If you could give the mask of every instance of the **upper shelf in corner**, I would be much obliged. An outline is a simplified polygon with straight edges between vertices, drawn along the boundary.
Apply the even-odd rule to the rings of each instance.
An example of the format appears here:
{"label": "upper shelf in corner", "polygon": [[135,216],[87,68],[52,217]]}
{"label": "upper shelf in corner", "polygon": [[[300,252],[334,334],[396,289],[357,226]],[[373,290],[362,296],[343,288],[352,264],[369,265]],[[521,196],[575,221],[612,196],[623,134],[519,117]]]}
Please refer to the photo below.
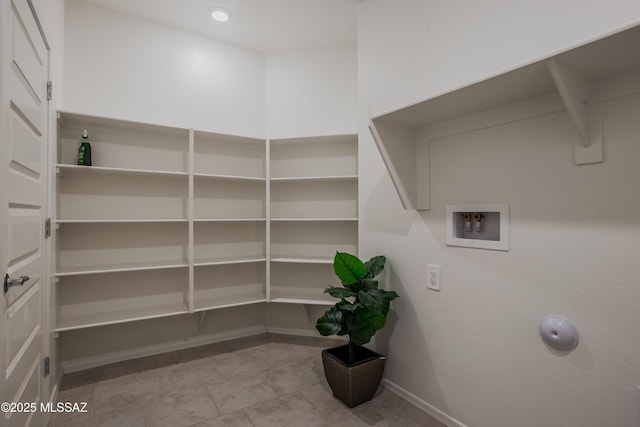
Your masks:
{"label": "upper shelf in corner", "polygon": [[376,116],[373,120],[379,120],[393,124],[415,128],[437,123],[492,108],[508,104],[557,90],[548,68],[548,62],[553,59],[575,70],[589,81],[595,81],[601,78],[640,69],[640,25],[607,37],[481,81],[400,109]]}
{"label": "upper shelf in corner", "polygon": [[[597,163],[602,161],[602,134],[600,110],[604,95],[598,90],[602,82],[628,74],[635,76],[640,69],[640,26],[636,26],[578,47],[556,54],[521,67],[478,82],[390,112],[374,116],[370,122],[370,129],[405,209],[429,210],[430,206],[429,171],[429,154],[428,145],[421,143],[434,137],[436,128],[441,132],[459,131],[460,121],[454,119],[465,118],[464,131],[480,128],[487,116],[478,113],[495,111],[491,120],[506,123],[523,114],[541,113],[543,109],[549,109],[552,104],[544,95],[556,93],[554,109],[566,109],[580,139],[575,146],[575,164]],[[528,109],[509,108],[525,100]],[[529,104],[529,100],[538,100],[534,107]],[[558,92],[563,103],[557,101]]]}

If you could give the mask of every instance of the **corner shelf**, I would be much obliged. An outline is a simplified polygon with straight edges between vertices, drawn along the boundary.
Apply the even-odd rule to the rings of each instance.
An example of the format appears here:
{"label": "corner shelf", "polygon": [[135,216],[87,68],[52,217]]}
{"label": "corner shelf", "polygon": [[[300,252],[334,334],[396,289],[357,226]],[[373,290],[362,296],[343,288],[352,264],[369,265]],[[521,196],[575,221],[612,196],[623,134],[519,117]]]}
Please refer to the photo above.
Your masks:
{"label": "corner shelf", "polygon": [[357,181],[358,177],[357,175],[340,175],[338,176],[320,176],[298,177],[296,176],[292,177],[288,177],[270,178],[271,183],[284,182],[304,182],[327,181]]}
{"label": "corner shelf", "polygon": [[234,257],[217,258],[201,259],[195,259],[193,264],[195,267],[210,266],[221,265],[244,264],[251,263],[266,262],[266,257],[254,257],[246,256],[244,257],[238,256]]}
{"label": "corner shelf", "polygon": [[143,169],[120,168],[112,167],[90,166],[83,166],[68,164],[56,164],[56,172],[58,176],[62,177],[66,174],[97,174],[101,173],[105,174],[124,175],[148,175],[167,176],[188,177],[188,173],[176,171],[151,170]]}
{"label": "corner shelf", "polygon": [[273,222],[357,222],[359,218],[355,217],[307,217],[285,217],[279,218],[272,217],[271,220]]}
{"label": "corner shelf", "polygon": [[[267,140],[125,121],[59,111],[55,164],[55,223],[53,263],[55,267],[56,332],[183,314],[203,313],[210,310],[275,301],[307,305],[324,305],[334,303],[322,290],[334,279],[331,254],[337,249],[357,253],[358,213],[357,134]],[[92,167],[74,165],[79,136],[84,128],[89,131],[94,163]],[[301,275],[312,278],[300,284]]]}
{"label": "corner shelf", "polygon": [[335,300],[333,301],[315,299],[301,298],[280,298],[276,297],[271,299],[271,302],[277,303],[296,304],[309,305],[332,306],[335,304]]}
{"label": "corner shelf", "polygon": [[60,267],[55,274],[56,277],[88,275],[124,272],[173,269],[180,268],[187,268],[189,263],[185,260],[177,260],[174,262],[155,262],[123,263],[98,265],[75,267]]}
{"label": "corner shelf", "polygon": [[314,258],[308,257],[304,258],[300,257],[273,257],[270,262],[289,263],[312,264],[329,264],[329,265],[333,264],[333,259],[326,257],[312,257]]}
{"label": "corner shelf", "polygon": [[84,219],[74,220],[60,219],[56,220],[56,225],[71,224],[98,224],[102,223],[109,224],[116,224],[139,223],[143,224],[152,223],[188,223],[188,219],[176,218],[168,218],[164,219],[160,218],[128,219]]}
{"label": "corner shelf", "polygon": [[108,325],[148,319],[163,317],[173,316],[181,314],[185,314],[189,312],[188,307],[183,303],[175,303],[143,307],[143,306],[126,309],[107,311],[96,311],[88,314],[62,315],[57,319],[56,332],[60,332],[91,327]]}
{"label": "corner shelf", "polygon": [[640,25],[505,73],[388,113],[375,116],[370,121],[369,127],[405,209],[428,210],[430,206],[429,159],[429,141],[435,138],[559,111],[567,110],[571,121],[578,132],[574,150],[576,165],[603,162],[601,105],[603,101],[627,94],[629,85],[612,85],[613,78],[631,83],[636,91],[640,63]]}
{"label": "corner shelf", "polygon": [[[319,136],[269,140],[269,273],[268,302],[308,305],[331,305],[336,301],[322,292],[335,278],[332,267],[334,250],[357,253],[358,229],[358,135],[345,135]],[[298,279],[303,276],[308,278],[303,281]]]}

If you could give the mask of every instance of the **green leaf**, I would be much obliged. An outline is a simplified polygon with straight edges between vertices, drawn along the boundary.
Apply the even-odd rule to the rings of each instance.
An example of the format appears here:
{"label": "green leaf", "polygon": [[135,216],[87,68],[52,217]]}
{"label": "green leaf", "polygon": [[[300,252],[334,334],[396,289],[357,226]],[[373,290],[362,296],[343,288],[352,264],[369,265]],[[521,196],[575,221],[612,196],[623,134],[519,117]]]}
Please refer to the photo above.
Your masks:
{"label": "green leaf", "polygon": [[334,272],[344,285],[351,285],[362,279],[367,273],[365,265],[356,256],[343,252],[336,252],[334,259]]}
{"label": "green leaf", "polygon": [[368,279],[364,279],[362,282],[363,285],[361,290],[367,291],[369,290],[373,290],[378,288],[378,281],[376,280]]}
{"label": "green leaf", "polygon": [[319,333],[324,336],[337,335],[344,335],[343,329],[344,317],[342,311],[334,311],[330,310],[318,319],[316,323],[316,328]]}
{"label": "green leaf", "polygon": [[377,298],[382,298],[386,300],[387,301],[391,301],[397,298],[399,298],[399,295],[394,291],[388,291],[381,289],[374,289],[367,292],[372,295],[373,295]]}
{"label": "green leaf", "polygon": [[386,256],[375,256],[365,263],[366,273],[365,278],[373,279],[379,274],[381,273],[384,268],[386,260]]}
{"label": "green leaf", "polygon": [[335,298],[343,299],[346,298],[356,296],[356,293],[350,290],[344,288],[336,287],[331,286],[331,287],[325,289],[324,293],[326,293]]}
{"label": "green leaf", "polygon": [[383,322],[381,326],[375,328],[378,329],[384,325],[384,318],[387,314],[389,310],[390,305],[389,301],[382,297],[376,292],[378,290],[373,290],[368,292],[361,291],[358,295],[358,299],[362,306],[371,311],[382,316],[383,316]]}
{"label": "green leaf", "polygon": [[[345,327],[348,332],[349,338],[352,343],[356,345],[363,345],[369,342],[376,332],[376,327],[380,322],[380,316],[374,312],[365,308],[360,307],[353,314],[347,318]],[[382,318],[384,324],[384,315]]]}
{"label": "green leaf", "polygon": [[362,305],[355,303],[353,303],[353,304],[346,300],[343,300],[339,302],[333,307],[337,310],[339,310],[345,312],[352,312]]}

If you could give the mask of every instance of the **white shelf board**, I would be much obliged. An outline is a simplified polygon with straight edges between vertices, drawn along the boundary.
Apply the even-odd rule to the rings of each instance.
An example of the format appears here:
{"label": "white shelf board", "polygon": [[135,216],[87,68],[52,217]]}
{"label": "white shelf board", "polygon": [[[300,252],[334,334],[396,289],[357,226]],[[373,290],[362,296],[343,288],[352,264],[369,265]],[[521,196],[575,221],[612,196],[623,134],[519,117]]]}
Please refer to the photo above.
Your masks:
{"label": "white shelf board", "polygon": [[[593,97],[593,86],[603,79],[640,69],[640,25],[592,42],[557,53],[522,66],[457,89],[436,95],[426,100],[385,113],[373,116],[370,122],[370,129],[405,209],[428,210],[430,194],[428,134],[432,127],[493,109],[502,108],[538,98],[550,93],[559,92],[571,116],[576,116],[574,104],[593,110],[582,115],[590,117],[591,123],[598,123],[600,119],[598,115],[600,99],[582,99],[585,93]],[[577,131],[583,136],[581,145],[575,147],[575,164],[595,163],[602,161],[602,142],[589,143],[584,136],[591,126],[574,119]],[[586,81],[588,90],[566,90],[573,87],[575,81],[567,81],[567,77]],[[572,72],[554,73],[555,63]]]}
{"label": "white shelf board", "polygon": [[271,297],[270,302],[317,305],[330,306],[335,304],[338,300],[324,293],[324,289],[329,285],[318,288],[299,288],[288,286],[281,286],[274,284],[271,290]]}
{"label": "white shelf board", "polygon": [[261,182],[265,182],[267,178],[263,177],[242,176],[226,175],[212,174],[198,173],[194,173],[194,177],[200,179],[211,179],[215,180],[236,181]]}
{"label": "white shelf board", "polygon": [[467,115],[476,112],[513,103],[517,101],[545,94],[557,90],[548,68],[549,60],[559,61],[577,71],[590,81],[608,76],[640,69],[640,26],[638,26],[563,52],[542,59],[532,63],[454,90],[433,97],[424,101],[380,115],[376,115],[374,119],[394,124],[415,128]]}
{"label": "white shelf board", "polygon": [[116,224],[123,223],[121,224],[132,223],[188,223],[188,219],[171,218],[163,219],[152,218],[148,219],[93,219],[79,220],[63,219],[59,219],[54,222],[57,224],[94,224],[92,223],[101,224]]}
{"label": "white shelf board", "polygon": [[271,258],[271,262],[290,263],[318,264],[333,264],[333,259],[328,257],[327,258],[321,257],[312,257],[314,258],[306,257],[292,257],[280,256],[276,256]]}
{"label": "white shelf board", "polygon": [[56,277],[78,275],[97,274],[118,272],[152,270],[162,269],[181,268],[188,267],[189,263],[185,260],[178,260],[173,262],[141,263],[102,265],[76,267],[68,267],[59,269],[55,274]]}
{"label": "white shelf board", "polygon": [[300,144],[318,144],[347,141],[352,142],[357,142],[357,134],[334,134],[332,135],[321,135],[300,137],[286,138],[278,138],[270,139],[270,144],[286,145],[291,144],[295,145]]}
{"label": "white shelf board", "polygon": [[231,143],[240,145],[256,145],[261,147],[265,147],[265,139],[258,138],[247,136],[214,132],[200,130],[194,129],[194,141],[196,146],[219,143]]}
{"label": "white shelf board", "polygon": [[194,218],[194,222],[198,223],[217,222],[263,222],[267,220],[264,216],[259,218]]}
{"label": "white shelf board", "polygon": [[266,298],[264,292],[263,293],[245,294],[224,297],[199,299],[196,296],[194,303],[194,312],[202,311],[247,305],[266,302]]}
{"label": "white shelf board", "polygon": [[158,124],[146,123],[107,117],[97,116],[92,116],[84,114],[67,111],[58,111],[57,118],[61,125],[65,127],[80,128],[92,127],[96,126],[110,128],[114,128],[122,130],[130,130],[140,132],[145,132],[184,136],[184,143],[187,144],[188,140],[188,133],[189,129],[185,128],[174,127]]}
{"label": "white shelf board", "polygon": [[77,174],[81,173],[90,174],[95,174],[99,173],[106,174],[133,175],[165,176],[188,177],[188,172],[182,172],[172,171],[137,169],[119,168],[96,166],[84,166],[64,164],[56,164],[56,173],[60,176],[64,176],[65,173],[70,173]]}
{"label": "white shelf board", "polygon": [[358,175],[337,175],[333,176],[312,176],[306,177],[302,176],[288,177],[271,177],[270,180],[272,183],[276,183],[297,182],[332,181],[354,181],[358,180]]}
{"label": "white shelf board", "polygon": [[311,305],[333,306],[337,301],[331,301],[319,300],[303,298],[287,298],[280,297],[276,298],[272,298],[269,302],[278,303],[304,304]]}
{"label": "white shelf board", "polygon": [[308,218],[298,217],[296,218],[290,217],[286,218],[271,218],[271,221],[276,222],[357,222],[359,218],[353,217],[338,217],[334,218],[326,217],[312,217]]}
{"label": "white shelf board", "polygon": [[55,331],[59,332],[77,329],[141,320],[170,316],[188,313],[188,307],[183,303],[170,304],[146,307],[138,307],[134,309],[129,309],[105,312],[98,312],[90,314],[57,318]]}
{"label": "white shelf board", "polygon": [[220,258],[198,259],[194,260],[194,267],[207,266],[221,265],[238,264],[253,263],[262,262],[266,262],[266,257],[230,257],[226,258]]}

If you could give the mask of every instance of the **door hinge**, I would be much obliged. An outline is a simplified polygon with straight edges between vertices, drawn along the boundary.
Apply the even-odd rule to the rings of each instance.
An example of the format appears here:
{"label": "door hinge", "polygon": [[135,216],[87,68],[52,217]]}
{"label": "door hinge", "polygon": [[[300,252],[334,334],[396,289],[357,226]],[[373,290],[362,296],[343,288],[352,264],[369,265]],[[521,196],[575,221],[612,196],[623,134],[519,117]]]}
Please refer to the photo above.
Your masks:
{"label": "door hinge", "polygon": [[44,376],[45,377],[47,377],[50,373],[50,357],[45,357],[43,362]]}
{"label": "door hinge", "polygon": [[45,238],[47,238],[51,237],[51,219],[49,218],[48,217],[45,221],[44,232],[45,230]]}
{"label": "door hinge", "polygon": [[52,100],[52,85],[53,87],[52,81],[48,81],[47,84],[47,99],[48,101]]}

